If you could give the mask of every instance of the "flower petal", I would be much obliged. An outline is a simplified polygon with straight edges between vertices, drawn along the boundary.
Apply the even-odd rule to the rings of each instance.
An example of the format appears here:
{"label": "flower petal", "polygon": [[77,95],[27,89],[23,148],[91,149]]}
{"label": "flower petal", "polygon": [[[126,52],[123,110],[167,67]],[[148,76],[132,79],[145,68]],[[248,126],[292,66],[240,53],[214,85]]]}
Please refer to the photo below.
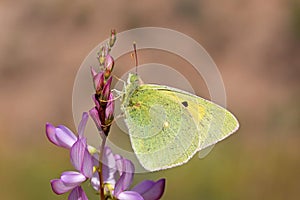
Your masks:
{"label": "flower petal", "polygon": [[70,129],[63,125],[59,125],[55,128],[61,129],[64,133],[65,131],[65,134],[72,138],[76,140],[78,138],[76,136]]}
{"label": "flower petal", "polygon": [[101,96],[101,100],[106,100],[104,101],[108,100],[108,99],[111,89],[110,89],[112,81],[112,75],[106,82],[103,88],[102,94]]}
{"label": "flower petal", "polygon": [[121,175],[124,170],[124,168],[123,170],[124,166],[123,161],[124,161],[123,157],[118,154],[115,154],[114,156],[116,164],[116,167],[118,171],[120,176],[121,176]]}
{"label": "flower petal", "polygon": [[155,182],[150,180],[145,180],[141,182],[132,188],[132,191],[135,191],[139,193],[140,194],[142,194],[146,192],[155,184]]}
{"label": "flower petal", "polygon": [[84,154],[82,166],[81,171],[86,177],[91,178],[93,174],[93,160],[91,155],[88,151],[86,147]]}
{"label": "flower petal", "polygon": [[78,129],[78,133],[79,137],[82,137],[84,132],[84,130],[86,126],[88,119],[89,116],[88,115],[85,111],[82,115],[82,118],[79,124]]}
{"label": "flower petal", "polygon": [[66,193],[67,192],[77,186],[68,186],[63,183],[61,179],[54,179],[50,181],[53,192],[59,195],[62,194]]}
{"label": "flower petal", "polygon": [[94,122],[96,126],[99,131],[102,131],[100,117],[99,119],[99,114],[97,109],[96,108],[95,106],[94,109],[93,107],[90,111],[89,109],[89,113]]}
{"label": "flower petal", "polygon": [[99,154],[98,153],[94,153],[93,155],[92,153],[93,166],[99,166]]}
{"label": "flower petal", "polygon": [[104,82],[104,76],[103,72],[101,72],[97,73],[91,66],[91,73],[93,77],[93,81],[95,90],[98,91],[102,89]]}
{"label": "flower petal", "polygon": [[91,179],[91,184],[93,188],[97,191],[99,191],[100,187],[100,181],[98,172],[96,171],[97,172],[93,173],[93,175]]}
{"label": "flower petal", "polygon": [[56,138],[58,142],[58,145],[65,148],[70,149],[75,142],[76,142],[77,138],[73,132],[69,129],[66,127],[62,125],[58,125],[56,129]]}
{"label": "flower petal", "polygon": [[71,191],[71,192],[68,197],[68,200],[88,200],[88,199],[83,189],[79,186],[75,188]]}
{"label": "flower petal", "polygon": [[101,72],[97,74],[94,80],[94,81],[96,85],[96,92],[100,91],[103,87],[104,83],[104,74],[105,73]]}
{"label": "flower petal", "polygon": [[99,101],[97,100],[95,95],[97,95],[95,94],[91,96],[93,97],[92,98],[95,104],[97,109],[101,108],[100,107]]}
{"label": "flower petal", "polygon": [[84,138],[79,138],[72,147],[70,153],[71,161],[76,170],[81,171],[83,163],[83,160],[86,149],[86,139]]}
{"label": "flower petal", "polygon": [[127,173],[123,173],[120,177],[115,186],[114,191],[114,196],[117,196],[126,189],[125,187],[127,184],[125,186],[124,182],[126,174]]}
{"label": "flower petal", "polygon": [[56,145],[59,145],[57,140],[56,137],[56,130],[55,130],[56,128],[50,123],[46,123],[46,135],[50,142],[51,142]]}
{"label": "flower petal", "polygon": [[61,180],[64,184],[64,185],[69,186],[74,186],[74,187],[79,185],[86,180],[86,177],[82,174],[78,172],[70,171],[69,171],[62,173],[62,174],[60,178]]}
{"label": "flower petal", "polygon": [[109,183],[113,185],[115,185],[115,181],[114,177],[116,170],[116,164],[114,156],[110,148],[106,146],[104,148],[103,154],[103,158],[102,163],[103,163],[102,167],[103,177],[105,183]]}
{"label": "flower petal", "polygon": [[107,71],[111,72],[113,69],[114,65],[114,61],[113,57],[108,54],[105,58],[104,66]]}
{"label": "flower petal", "polygon": [[123,171],[121,176],[117,182],[115,186],[115,195],[117,195],[122,192],[128,189],[132,182],[133,178],[133,174],[131,170],[135,167],[133,165],[130,160],[124,159],[123,158],[124,169],[129,171]]}
{"label": "flower petal", "polygon": [[[148,188],[148,190],[143,192],[143,193],[138,192],[143,196],[144,200],[156,200],[160,199],[164,192],[165,186],[165,179],[161,179],[159,180],[152,185],[152,187]],[[144,184],[145,188],[150,185],[146,184],[145,185]]]}
{"label": "flower petal", "polygon": [[124,159],[124,161],[125,169],[123,173],[126,173],[126,175],[124,179],[125,190],[127,190],[130,186],[132,184],[134,172],[134,166],[132,162],[130,160]]}
{"label": "flower petal", "polygon": [[138,193],[133,191],[126,191],[121,193],[117,196],[118,200],[144,200],[142,196]]}
{"label": "flower petal", "polygon": [[120,176],[121,176],[123,172],[135,173],[134,172],[134,166],[130,160],[128,160],[117,154],[114,155],[114,156],[116,163],[116,167],[120,174]]}

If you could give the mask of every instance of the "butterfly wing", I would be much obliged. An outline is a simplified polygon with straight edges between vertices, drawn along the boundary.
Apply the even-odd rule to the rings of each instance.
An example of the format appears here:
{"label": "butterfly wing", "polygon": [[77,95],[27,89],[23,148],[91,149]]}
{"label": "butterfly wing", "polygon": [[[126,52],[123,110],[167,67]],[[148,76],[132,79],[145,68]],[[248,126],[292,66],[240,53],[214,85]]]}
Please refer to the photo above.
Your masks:
{"label": "butterfly wing", "polygon": [[165,95],[168,96],[169,93],[176,94],[176,97],[184,104],[186,110],[191,114],[195,124],[196,124],[200,135],[200,141],[198,151],[206,148],[224,139],[236,131],[239,127],[239,123],[234,115],[224,108],[212,102],[197,96],[188,92],[166,86],[156,85],[151,85],[151,89],[152,88],[159,91]]}
{"label": "butterfly wing", "polygon": [[129,130],[130,138],[133,149],[138,159],[143,167],[148,170],[153,171],[164,169],[179,165],[189,160],[197,151],[199,144],[199,136],[196,124],[194,122],[190,113],[186,111],[175,94],[169,93],[166,95],[162,92],[160,90],[152,89],[153,86],[143,85],[134,92],[130,98],[129,104],[123,108],[125,115],[125,121]]}
{"label": "butterfly wing", "polygon": [[165,86],[145,84],[137,88],[135,92],[131,94],[129,102],[123,109],[126,118],[125,121],[129,130],[131,143],[134,151],[143,167],[148,170],[153,171],[164,169],[180,165],[188,161],[197,151],[213,144],[225,138],[237,129],[238,124],[234,116],[225,109],[211,102],[186,92],[173,88]]}

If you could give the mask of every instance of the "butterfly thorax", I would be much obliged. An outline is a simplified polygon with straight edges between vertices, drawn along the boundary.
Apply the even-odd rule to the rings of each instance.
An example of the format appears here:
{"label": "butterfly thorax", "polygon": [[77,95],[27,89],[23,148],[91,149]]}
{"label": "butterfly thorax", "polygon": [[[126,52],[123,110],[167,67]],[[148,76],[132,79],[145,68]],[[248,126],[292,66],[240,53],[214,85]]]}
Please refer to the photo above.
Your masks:
{"label": "butterfly thorax", "polygon": [[123,96],[122,103],[124,107],[128,106],[130,102],[129,103],[131,96],[132,98],[133,93],[137,90],[141,83],[141,81],[137,74],[132,74],[130,73],[127,80],[127,85],[125,89],[125,92]]}

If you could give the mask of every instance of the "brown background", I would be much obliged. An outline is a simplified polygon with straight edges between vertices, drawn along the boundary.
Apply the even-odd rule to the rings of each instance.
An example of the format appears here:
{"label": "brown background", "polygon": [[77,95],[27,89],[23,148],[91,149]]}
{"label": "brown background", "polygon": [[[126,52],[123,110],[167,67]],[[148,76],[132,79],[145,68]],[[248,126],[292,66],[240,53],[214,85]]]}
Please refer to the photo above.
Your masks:
{"label": "brown background", "polygon": [[[46,140],[44,126],[47,121],[56,124],[64,124],[75,130],[72,117],[72,88],[76,73],[85,56],[100,42],[107,38],[111,27],[120,32],[136,27],[155,26],[173,29],[188,35],[204,46],[218,66],[224,80],[227,94],[228,106],[237,116],[241,124],[239,132],[216,146],[209,156],[202,160],[195,157],[187,165],[162,172],[136,176],[135,183],[145,178],[154,179],[161,177],[167,177],[167,186],[164,199],[203,199],[207,200],[260,199],[297,199],[299,195],[300,175],[299,138],[300,118],[299,96],[300,54],[300,2],[295,0],[285,0],[247,1],[239,0],[219,1],[167,0],[163,1],[91,0],[84,1],[58,0],[33,0],[15,1],[1,0],[0,5],[0,131],[1,135],[0,146],[0,189],[1,199],[66,199],[67,195],[57,196],[51,192],[49,180],[58,176],[63,171],[72,169],[67,152],[52,145]],[[141,62],[160,61],[154,59],[157,54],[145,51],[141,56]],[[91,191],[88,192],[90,199],[98,199]],[[117,60],[116,68],[124,64]]]}

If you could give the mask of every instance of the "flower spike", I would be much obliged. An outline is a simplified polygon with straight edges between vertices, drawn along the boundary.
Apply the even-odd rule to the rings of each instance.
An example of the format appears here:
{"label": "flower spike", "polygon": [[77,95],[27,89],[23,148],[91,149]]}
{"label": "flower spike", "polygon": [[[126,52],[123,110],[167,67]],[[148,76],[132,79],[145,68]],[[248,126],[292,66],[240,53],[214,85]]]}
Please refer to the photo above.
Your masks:
{"label": "flower spike", "polygon": [[[101,200],[109,199],[120,200],[156,200],[160,199],[164,192],[165,186],[165,179],[161,179],[157,181],[146,180],[136,185],[133,189],[129,189],[133,181],[134,173],[134,166],[132,162],[118,154],[114,154],[109,147],[105,145],[114,117],[115,101],[113,93],[111,92],[112,76],[112,71],[114,67],[114,60],[110,53],[112,47],[115,43],[116,39],[116,31],[112,30],[109,40],[101,47],[97,58],[100,65],[100,72],[98,72],[91,67],[91,71],[95,92],[92,96],[95,105],[88,113],[84,112],[78,127],[78,134],[76,135],[69,129],[62,125],[56,127],[49,123],[46,123],[46,135],[50,142],[56,145],[70,150],[70,160],[76,171],[66,171],[61,174],[59,179],[54,179],[50,181],[53,192],[59,195],[69,192],[68,200],[89,200],[81,185],[86,181],[90,181],[90,186],[97,191]],[[102,139],[99,150],[87,144],[87,138],[83,136],[89,115],[94,121]],[[137,60],[136,51],[136,47],[134,43],[135,57]],[[138,64],[136,59],[136,65]]]}

